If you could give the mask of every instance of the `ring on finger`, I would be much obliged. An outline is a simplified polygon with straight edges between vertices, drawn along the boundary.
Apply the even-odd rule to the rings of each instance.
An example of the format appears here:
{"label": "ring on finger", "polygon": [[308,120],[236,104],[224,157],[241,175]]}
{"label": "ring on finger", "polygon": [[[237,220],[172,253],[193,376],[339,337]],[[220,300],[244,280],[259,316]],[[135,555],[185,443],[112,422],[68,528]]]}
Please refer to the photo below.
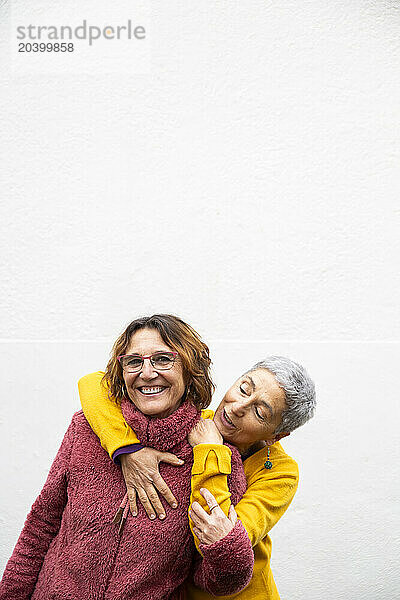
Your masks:
{"label": "ring on finger", "polygon": [[209,506],[210,512],[212,512],[212,510],[220,506],[217,504],[216,504],[211,507],[210,508]]}

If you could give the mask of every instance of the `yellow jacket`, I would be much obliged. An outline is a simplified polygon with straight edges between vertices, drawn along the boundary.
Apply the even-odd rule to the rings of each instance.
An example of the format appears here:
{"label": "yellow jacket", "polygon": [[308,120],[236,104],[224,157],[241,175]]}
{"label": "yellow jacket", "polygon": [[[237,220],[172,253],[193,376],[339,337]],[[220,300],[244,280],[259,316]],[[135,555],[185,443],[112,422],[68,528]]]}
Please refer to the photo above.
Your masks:
{"label": "yellow jacket", "polygon": [[[238,594],[224,598],[239,600],[279,600],[279,595],[270,569],[271,541],[268,533],[284,513],[292,500],[298,485],[298,470],[297,463],[285,453],[280,443],[276,442],[270,449],[270,457],[273,467],[269,470],[264,467],[264,463],[267,459],[266,447],[244,460],[244,469],[247,481],[247,491],[235,507],[238,516],[248,533],[254,549],[255,560],[253,577],[249,585]],[[81,378],[78,384],[83,411],[91,427],[100,439],[101,444],[111,457],[118,448],[139,442],[134,432],[126,423],[122,415],[119,405],[109,399],[106,390],[99,384],[104,373],[97,372]],[[218,444],[201,444],[193,448],[194,456],[191,485],[191,503],[196,500],[205,508],[206,504],[199,490],[207,486],[227,515],[230,507],[230,495],[227,483],[227,476],[231,470],[231,451],[227,446]],[[213,596],[189,584],[187,594],[189,600],[211,600]],[[213,411],[207,409],[201,414],[205,418],[213,418]]]}

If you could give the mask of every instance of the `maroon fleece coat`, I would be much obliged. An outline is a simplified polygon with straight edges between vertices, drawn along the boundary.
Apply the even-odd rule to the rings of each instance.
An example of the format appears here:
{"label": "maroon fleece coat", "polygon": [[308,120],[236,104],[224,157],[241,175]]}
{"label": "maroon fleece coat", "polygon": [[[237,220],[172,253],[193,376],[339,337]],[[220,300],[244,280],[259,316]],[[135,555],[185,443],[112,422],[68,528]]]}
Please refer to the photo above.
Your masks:
{"label": "maroon fleece coat", "polygon": [[[188,524],[191,468],[193,461],[192,449],[187,440],[187,435],[200,416],[198,410],[187,401],[170,416],[164,419],[145,417],[129,400],[123,399],[122,408],[126,422],[135,430],[142,444],[174,453],[185,461],[183,467],[161,463],[160,470],[166,482],[173,490],[179,504],[176,510],[163,501],[167,516],[165,520],[150,521],[141,505],[137,517],[129,515],[121,537],[112,520],[126,489],[120,468],[111,461],[81,411],[75,414],[65,436],[42,491],[32,507],[0,584],[0,600],[170,600],[180,598],[180,586],[188,576],[193,576],[195,584],[213,594],[224,595],[235,593],[247,585],[252,575],[253,553],[249,539],[240,520],[226,537],[211,546],[201,546],[203,558],[196,552]],[[232,447],[232,474],[230,478],[232,500],[235,505],[247,487],[239,453]]]}

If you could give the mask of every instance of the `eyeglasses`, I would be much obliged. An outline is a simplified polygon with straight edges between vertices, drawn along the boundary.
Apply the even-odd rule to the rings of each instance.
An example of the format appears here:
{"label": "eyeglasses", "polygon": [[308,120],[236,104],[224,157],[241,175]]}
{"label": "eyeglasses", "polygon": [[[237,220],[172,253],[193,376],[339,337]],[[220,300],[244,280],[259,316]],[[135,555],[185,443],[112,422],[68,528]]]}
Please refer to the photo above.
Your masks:
{"label": "eyeglasses", "polygon": [[138,354],[126,355],[121,355],[116,358],[120,363],[123,371],[131,373],[138,372],[142,370],[145,359],[149,359],[151,364],[155,370],[159,371],[168,370],[172,368],[178,355],[178,352],[160,352],[147,356],[142,356]]}

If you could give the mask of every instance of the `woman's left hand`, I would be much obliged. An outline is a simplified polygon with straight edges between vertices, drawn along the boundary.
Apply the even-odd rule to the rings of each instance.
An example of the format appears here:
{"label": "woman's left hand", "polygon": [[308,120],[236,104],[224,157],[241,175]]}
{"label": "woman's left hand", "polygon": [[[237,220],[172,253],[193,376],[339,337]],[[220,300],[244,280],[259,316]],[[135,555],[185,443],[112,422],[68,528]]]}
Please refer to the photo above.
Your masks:
{"label": "woman's left hand", "polygon": [[237,514],[232,504],[229,511],[229,519],[224,513],[211,493],[203,487],[200,491],[211,511],[209,515],[201,506],[198,502],[193,502],[189,515],[194,524],[193,531],[201,544],[210,545],[220,540],[230,533],[237,521]]}

